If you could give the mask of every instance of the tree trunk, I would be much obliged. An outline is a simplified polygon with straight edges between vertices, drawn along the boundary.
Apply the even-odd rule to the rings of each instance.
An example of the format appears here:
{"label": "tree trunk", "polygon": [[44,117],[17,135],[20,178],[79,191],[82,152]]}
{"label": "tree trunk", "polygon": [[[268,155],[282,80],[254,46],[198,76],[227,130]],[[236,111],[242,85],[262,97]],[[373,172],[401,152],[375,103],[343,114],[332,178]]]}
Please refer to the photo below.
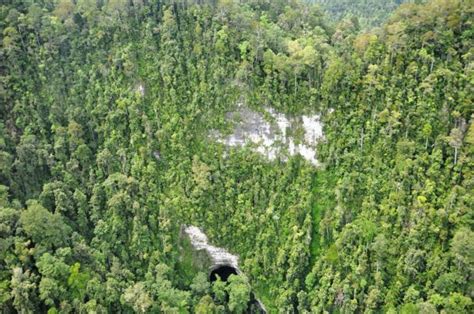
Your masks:
{"label": "tree trunk", "polygon": [[295,87],[294,88],[294,93],[296,97],[297,89],[297,75],[295,70],[294,75],[294,83]]}

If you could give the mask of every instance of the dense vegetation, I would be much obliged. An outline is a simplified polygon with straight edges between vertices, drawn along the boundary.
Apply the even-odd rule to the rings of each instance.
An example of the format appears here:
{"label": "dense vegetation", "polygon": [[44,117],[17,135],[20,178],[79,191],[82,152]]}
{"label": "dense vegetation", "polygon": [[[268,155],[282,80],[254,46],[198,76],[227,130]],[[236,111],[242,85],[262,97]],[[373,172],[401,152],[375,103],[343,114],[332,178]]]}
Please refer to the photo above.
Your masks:
{"label": "dense vegetation", "polygon": [[356,1],[352,0],[311,0],[315,3],[319,4],[325,11],[331,19],[338,21],[345,18],[355,20],[357,24],[364,29],[381,25],[398,6],[403,3],[419,3],[427,2],[424,0],[360,0]]}
{"label": "dense vegetation", "polygon": [[[379,30],[360,34],[356,21],[348,18],[333,26],[315,5],[298,1],[185,1],[5,0],[0,7],[1,48],[0,59],[0,297],[2,312],[166,312],[222,313],[244,311],[252,289],[271,312],[341,312],[464,313],[473,312],[474,244],[473,222],[474,194],[474,138],[473,113],[474,51],[473,4],[471,0],[433,0],[425,4],[403,4]],[[318,146],[319,169],[298,156],[272,161],[248,149],[227,148],[209,137],[209,129],[229,129],[224,115],[239,102],[254,108],[268,106],[290,114],[321,112],[326,139]],[[244,276],[232,276],[229,283],[208,283],[207,274],[197,273],[191,281],[185,274],[178,249],[182,224],[202,226],[213,242],[239,255]]]}

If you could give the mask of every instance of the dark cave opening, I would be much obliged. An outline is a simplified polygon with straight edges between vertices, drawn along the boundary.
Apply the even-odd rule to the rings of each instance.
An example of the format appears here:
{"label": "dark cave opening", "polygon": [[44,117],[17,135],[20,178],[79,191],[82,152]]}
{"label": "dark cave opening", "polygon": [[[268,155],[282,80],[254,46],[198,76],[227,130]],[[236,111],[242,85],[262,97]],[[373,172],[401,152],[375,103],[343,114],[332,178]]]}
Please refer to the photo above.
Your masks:
{"label": "dark cave opening", "polygon": [[213,282],[217,280],[217,276],[219,276],[222,281],[227,281],[231,274],[232,275],[238,275],[237,271],[234,267],[227,265],[222,265],[218,266],[213,269],[212,270],[210,274],[210,281]]}

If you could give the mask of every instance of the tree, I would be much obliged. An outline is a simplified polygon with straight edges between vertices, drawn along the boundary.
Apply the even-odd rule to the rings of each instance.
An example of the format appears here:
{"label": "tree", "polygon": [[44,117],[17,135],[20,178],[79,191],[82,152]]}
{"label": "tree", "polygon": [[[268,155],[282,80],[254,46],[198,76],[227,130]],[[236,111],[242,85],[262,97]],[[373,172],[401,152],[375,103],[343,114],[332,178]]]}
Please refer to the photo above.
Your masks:
{"label": "tree", "polygon": [[450,134],[448,138],[449,145],[454,148],[455,153],[454,156],[454,164],[456,165],[458,157],[458,150],[461,148],[462,144],[463,135],[462,131],[458,128],[453,128],[450,133]]}
{"label": "tree", "polygon": [[229,295],[229,301],[228,305],[231,312],[238,313],[243,313],[246,311],[248,303],[250,300],[250,288],[249,284],[247,280],[244,276],[231,275],[228,280],[228,285],[226,289]]}
{"label": "tree", "polygon": [[196,314],[202,314],[215,313],[216,311],[216,306],[213,301],[211,296],[207,295],[206,295],[201,298],[199,302],[195,307],[194,309]]}
{"label": "tree", "polygon": [[30,270],[24,271],[19,267],[13,269],[12,273],[11,284],[11,294],[13,301],[13,306],[18,312],[23,313],[34,312],[37,307],[37,297],[35,291],[37,287],[36,284],[36,275],[31,274]]}
{"label": "tree", "polygon": [[54,214],[50,212],[36,201],[30,201],[27,209],[22,212],[19,220],[25,232],[35,243],[49,247],[59,247],[65,244],[67,241],[68,236],[71,230],[69,226],[64,221],[60,213],[56,213]]}
{"label": "tree", "polygon": [[214,295],[215,300],[219,303],[222,304],[224,304],[226,300],[226,283],[224,282],[218,277],[216,281],[213,282],[212,287],[212,291]]}
{"label": "tree", "polygon": [[456,265],[459,269],[466,279],[472,277],[474,274],[474,244],[472,240],[474,233],[466,227],[463,227],[456,231],[453,238],[451,242],[451,248],[450,250],[453,258]]}
{"label": "tree", "polygon": [[88,273],[80,271],[80,263],[76,263],[70,267],[70,274],[67,280],[68,285],[72,292],[72,296],[81,303],[83,303],[86,292],[87,283],[90,277]]}
{"label": "tree", "polygon": [[425,123],[423,127],[422,132],[423,136],[426,138],[425,143],[425,149],[429,148],[428,147],[428,142],[430,135],[431,137],[432,131],[432,127],[429,123]]}
{"label": "tree", "polygon": [[193,279],[193,283],[189,286],[196,295],[201,296],[208,293],[210,287],[210,283],[209,282],[206,274],[202,272],[199,272]]}
{"label": "tree", "polygon": [[152,306],[153,302],[152,298],[149,295],[145,288],[144,283],[138,282],[132,286],[128,287],[125,291],[122,297],[125,303],[130,305],[136,312],[141,313],[147,313],[147,310]]}
{"label": "tree", "polygon": [[47,252],[41,255],[36,263],[38,271],[41,275],[39,286],[39,297],[45,304],[51,307],[57,306],[61,303],[70,304],[71,301],[74,301],[75,295],[66,292],[69,291],[68,278],[70,275],[70,266],[64,261],[70,258],[71,254],[71,248],[62,248],[57,250],[55,256]]}

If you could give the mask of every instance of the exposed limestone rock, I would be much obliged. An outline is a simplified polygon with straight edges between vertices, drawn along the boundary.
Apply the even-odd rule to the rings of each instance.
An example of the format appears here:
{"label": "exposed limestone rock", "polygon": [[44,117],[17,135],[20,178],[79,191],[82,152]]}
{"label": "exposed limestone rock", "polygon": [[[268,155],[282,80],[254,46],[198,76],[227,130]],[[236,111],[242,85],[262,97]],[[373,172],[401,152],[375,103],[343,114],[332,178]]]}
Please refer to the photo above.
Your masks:
{"label": "exposed limestone rock", "polygon": [[[242,275],[242,273],[238,266],[238,257],[230,253],[225,249],[214,246],[210,244],[208,239],[201,229],[195,226],[184,226],[183,232],[187,237],[192,247],[200,256],[202,252],[205,252],[208,258],[208,271],[212,274],[217,268],[222,267],[233,268],[237,274]],[[249,303],[249,309],[252,308],[252,313],[256,312],[259,313],[267,313],[265,307],[260,300],[256,298],[253,292],[251,294],[251,299]],[[200,258],[197,255],[196,258]]]}
{"label": "exposed limestone rock", "polygon": [[209,244],[207,236],[197,227],[193,226],[188,226],[183,230],[188,236],[191,242],[191,245],[197,250],[205,250],[209,256],[212,262],[212,267],[219,265],[228,265],[234,267],[239,273],[238,264],[238,257],[230,253],[226,250],[222,248],[219,248]]}
{"label": "exposed limestone rock", "polygon": [[[279,157],[285,160],[287,155],[292,156],[298,154],[316,166],[319,164],[316,158],[316,145],[319,140],[323,138],[322,125],[319,115],[305,115],[294,117],[290,117],[284,114],[277,112],[271,108],[265,108],[264,114],[254,111],[243,105],[239,104],[236,111],[229,112],[225,118],[235,124],[233,133],[227,136],[223,136],[218,132],[212,132],[210,136],[229,147],[236,147],[250,144],[255,151],[264,155],[271,161]],[[295,133],[301,133],[298,139]]]}

